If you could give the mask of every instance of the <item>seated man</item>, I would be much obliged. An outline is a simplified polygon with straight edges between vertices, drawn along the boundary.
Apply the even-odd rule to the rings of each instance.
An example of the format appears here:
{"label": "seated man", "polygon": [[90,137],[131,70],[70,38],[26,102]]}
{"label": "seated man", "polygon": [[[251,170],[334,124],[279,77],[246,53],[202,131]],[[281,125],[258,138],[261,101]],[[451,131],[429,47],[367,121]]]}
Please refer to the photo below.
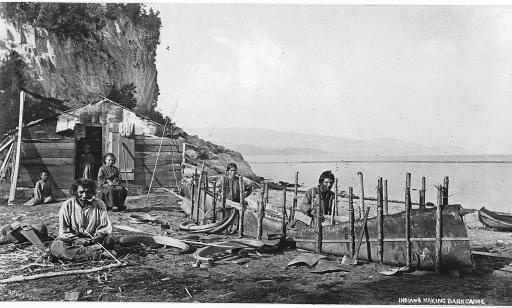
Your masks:
{"label": "seated man", "polygon": [[48,181],[48,177],[49,173],[47,170],[42,170],[39,175],[40,180],[36,182],[34,189],[34,195],[31,199],[24,203],[24,205],[32,205],[45,204],[50,203],[54,201],[53,195],[53,189],[51,185]]}
{"label": "seated man", "polygon": [[331,212],[331,205],[334,199],[335,195],[331,190],[333,186],[335,176],[329,171],[324,171],[320,176],[319,181],[319,185],[308,189],[305,194],[299,207],[300,210],[307,215],[313,218],[317,215],[316,210],[312,203],[313,196],[315,196],[316,200],[320,202],[320,209],[323,215],[329,215]]}
{"label": "seated man", "polygon": [[112,249],[114,245],[113,239],[110,235],[112,232],[112,228],[104,202],[94,197],[96,189],[96,182],[85,179],[78,179],[73,184],[71,188],[71,193],[73,197],[64,202],[59,212],[59,233],[58,238],[50,245],[50,253],[57,258],[73,261],[78,261],[95,260],[100,258],[103,252],[101,246],[96,243],[101,243],[106,249]]}

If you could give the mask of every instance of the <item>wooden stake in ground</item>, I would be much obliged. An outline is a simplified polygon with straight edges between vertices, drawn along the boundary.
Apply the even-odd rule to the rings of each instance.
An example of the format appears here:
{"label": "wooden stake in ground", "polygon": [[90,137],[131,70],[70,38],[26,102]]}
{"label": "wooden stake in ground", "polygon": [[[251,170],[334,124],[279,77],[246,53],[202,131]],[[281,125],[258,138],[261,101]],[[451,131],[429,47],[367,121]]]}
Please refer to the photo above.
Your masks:
{"label": "wooden stake in ground", "polygon": [[289,221],[290,222],[294,219],[295,211],[298,201],[298,178],[299,172],[297,171],[295,175],[294,195],[292,206],[292,208],[290,212]]}
{"label": "wooden stake in ground", "polygon": [[355,219],[354,215],[353,196],[353,188],[349,186],[348,197],[349,214],[350,232],[350,255],[353,255],[355,250],[355,236],[354,225]]}
{"label": "wooden stake in ground", "polygon": [[410,241],[411,236],[410,231],[411,233],[411,223],[410,219],[411,213],[411,196],[410,192],[411,186],[411,174],[407,172],[406,176],[405,195],[405,229],[406,251],[406,266],[409,267],[411,266],[411,239]]}
{"label": "wooden stake in ground", "polygon": [[198,187],[197,198],[197,208],[196,217],[196,221],[199,222],[199,215],[201,203],[201,192],[203,183],[202,183],[204,168],[204,161],[203,161],[199,176],[199,181],[197,187]]}
{"label": "wooden stake in ground", "polygon": [[14,168],[12,176],[12,181],[10,187],[10,191],[8,203],[12,204],[14,203],[17,186],[17,182],[19,173],[19,167],[21,151],[22,136],[23,122],[23,113],[24,107],[25,93],[21,89],[19,98],[20,102],[19,114],[17,143],[16,147],[15,162]]}
{"label": "wooden stake in ground", "polygon": [[[442,251],[442,203],[441,205],[442,199],[443,198],[439,197],[438,200],[436,214],[436,236],[435,257],[436,255],[435,262],[435,269],[437,273],[441,273]],[[441,196],[441,185],[439,185],[438,190],[438,196]]]}
{"label": "wooden stake in ground", "polygon": [[226,196],[226,188],[225,177],[223,174],[221,177],[221,202],[222,213],[221,215],[223,220],[225,218],[225,214]]}
{"label": "wooden stake in ground", "polygon": [[[316,250],[315,252],[319,254],[322,253],[323,231],[322,223],[323,219],[323,213],[320,200],[321,200],[321,195],[315,196],[317,195],[315,195],[312,200],[316,211],[316,227],[317,237],[316,246]],[[318,201],[317,199],[318,196]]]}
{"label": "wooden stake in ground", "polygon": [[190,217],[193,221],[194,219],[194,210],[195,192],[195,185],[197,173],[197,168],[196,168],[192,177],[191,184],[191,208]]}
{"label": "wooden stake in ground", "polygon": [[331,225],[334,225],[335,223],[335,214],[337,206],[338,196],[338,180],[336,177],[335,182],[335,197],[333,201],[331,198],[330,202],[331,202],[330,206],[331,214]]}
{"label": "wooden stake in ground", "polygon": [[262,187],[261,195],[261,199],[258,205],[258,216],[257,235],[257,239],[260,240],[261,240],[263,231],[262,224],[263,226],[263,219],[265,214],[265,210],[264,193],[265,185],[267,184],[266,181]]}
{"label": "wooden stake in ground", "polygon": [[244,200],[245,196],[244,188],[245,190],[244,184],[243,177],[239,176],[240,200],[240,206],[239,227],[239,236],[241,239],[244,235],[244,224],[245,208],[245,204]]}
{"label": "wooden stake in ground", "polygon": [[383,187],[384,206],[384,215],[388,215],[389,214],[388,207],[388,189],[387,180],[384,180]]}
{"label": "wooden stake in ground", "polygon": [[339,216],[339,209],[338,207],[339,203],[338,199],[339,195],[339,188],[338,183],[339,185],[338,178],[336,178],[335,187],[335,206],[334,206],[336,211],[335,214],[335,216]]}
{"label": "wooden stake in ground", "polygon": [[381,177],[378,178],[377,193],[377,200],[378,198],[377,205],[377,223],[378,223],[377,227],[378,231],[377,244],[377,253],[378,261],[383,264],[383,247],[384,243],[383,228],[383,196],[382,192],[383,188],[382,179]]}
{"label": "wooden stake in ground", "polygon": [[265,188],[265,203],[268,204],[269,202],[269,189],[268,184]]}
{"label": "wooden stake in ground", "polygon": [[212,216],[213,214],[212,220],[213,218],[213,223],[217,222],[216,221],[216,213],[217,195],[216,182],[214,182],[213,185],[213,199],[212,203],[213,211]]}
{"label": "wooden stake in ground", "polygon": [[443,201],[443,206],[448,205],[449,199],[449,178],[450,177],[446,176],[444,178]]}
{"label": "wooden stake in ground", "polygon": [[357,211],[357,218],[359,219],[361,216],[361,211],[365,208],[364,203],[364,186],[363,173],[361,172],[356,173],[358,174],[360,182],[360,203],[359,207]]}
{"label": "wooden stake in ground", "polygon": [[286,187],[287,186],[283,187],[283,194],[282,213],[282,219],[281,223],[282,233],[285,239],[286,237],[286,218],[287,214],[286,209],[286,195],[287,189]]}
{"label": "wooden stake in ground", "polygon": [[203,204],[203,216],[204,216],[206,212],[207,202],[207,195],[209,187],[208,179],[208,175],[207,174],[205,175],[204,186]]}
{"label": "wooden stake in ground", "polygon": [[368,215],[369,215],[370,207],[365,208],[365,212],[363,220],[363,224],[361,227],[360,233],[358,235],[358,240],[357,244],[355,248],[355,253],[352,254],[352,259],[356,261],[355,264],[357,264],[359,250],[362,243],[362,239],[366,228]]}
{"label": "wooden stake in ground", "polygon": [[425,177],[422,177],[422,181],[421,188],[419,192],[419,208],[421,209],[425,209],[425,205],[426,201],[425,202],[426,186],[426,181]]}

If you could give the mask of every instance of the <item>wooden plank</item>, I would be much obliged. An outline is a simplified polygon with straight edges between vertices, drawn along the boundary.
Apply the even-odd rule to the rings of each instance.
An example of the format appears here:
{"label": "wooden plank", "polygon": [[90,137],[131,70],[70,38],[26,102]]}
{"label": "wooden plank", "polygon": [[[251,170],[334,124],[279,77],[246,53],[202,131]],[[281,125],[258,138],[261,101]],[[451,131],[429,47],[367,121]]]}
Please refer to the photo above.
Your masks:
{"label": "wooden plank", "polygon": [[[167,151],[169,152],[164,152],[160,154],[158,160],[171,160],[171,159],[177,164],[181,164],[181,153],[173,151],[171,152]],[[141,159],[155,161],[157,156],[157,152],[135,152],[135,154],[134,158],[139,160]]]}
{"label": "wooden plank", "polygon": [[[179,181],[181,178],[181,174],[182,173],[178,172],[173,173],[172,171],[169,171],[165,172],[156,172],[154,177],[158,177],[160,179],[170,179],[174,180],[175,176]],[[150,182],[151,178],[151,174],[146,173],[142,174],[136,172],[133,180],[135,181],[139,181],[146,180]]]}
{"label": "wooden plank", "polygon": [[34,174],[38,176],[41,170],[48,170],[52,175],[57,174],[74,174],[74,167],[70,166],[71,167],[64,168],[60,165],[20,165],[20,173],[23,172],[30,174]]}
{"label": "wooden plank", "polygon": [[119,147],[120,159],[118,165],[121,172],[133,172],[134,168],[134,156],[135,152],[134,147],[134,140],[126,137],[121,136],[120,141]]}
{"label": "wooden plank", "polygon": [[[172,165],[168,164],[170,165],[158,166],[157,165],[156,172],[170,172],[174,171],[177,172],[181,172],[182,168],[180,165]],[[135,169],[134,170],[136,174],[149,173],[150,176],[152,172],[153,174],[153,171],[150,165],[149,166],[143,165],[135,165]]]}
{"label": "wooden plank", "polygon": [[[489,256],[503,258],[507,258],[512,259],[512,255],[499,253],[495,253],[480,251],[471,250],[471,254],[478,255]],[[445,241],[445,239],[442,240]]]}
{"label": "wooden plank", "polygon": [[28,149],[22,149],[21,152],[21,158],[23,159],[40,158],[71,158],[75,157],[75,150],[58,150],[48,149],[44,150]]}
{"label": "wooden plank", "polygon": [[26,150],[74,150],[75,148],[75,143],[67,142],[63,143],[59,142],[51,142],[47,143],[22,143],[22,148]]}
{"label": "wooden plank", "polygon": [[[135,144],[135,151],[138,152],[158,152],[159,150],[159,145],[145,145]],[[181,152],[180,150],[180,146],[178,145],[162,145],[161,152]]]}
{"label": "wooden plank", "polygon": [[[49,176],[49,180],[53,185],[53,186],[57,188],[68,189],[71,185],[74,180],[74,174],[57,174]],[[36,174],[32,173],[21,172],[19,175],[19,187],[29,187],[33,188],[35,184],[39,179],[39,173]]]}
{"label": "wooden plank", "polygon": [[74,158],[32,158],[28,159],[22,157],[20,163],[24,165],[60,165],[58,166],[74,165]]}
{"label": "wooden plank", "polygon": [[[160,138],[140,138],[139,136],[135,136],[135,144],[138,145],[159,145],[160,143]],[[168,144],[179,145],[181,148],[184,143],[185,143],[185,139],[176,139],[164,138],[163,145],[170,145]]]}

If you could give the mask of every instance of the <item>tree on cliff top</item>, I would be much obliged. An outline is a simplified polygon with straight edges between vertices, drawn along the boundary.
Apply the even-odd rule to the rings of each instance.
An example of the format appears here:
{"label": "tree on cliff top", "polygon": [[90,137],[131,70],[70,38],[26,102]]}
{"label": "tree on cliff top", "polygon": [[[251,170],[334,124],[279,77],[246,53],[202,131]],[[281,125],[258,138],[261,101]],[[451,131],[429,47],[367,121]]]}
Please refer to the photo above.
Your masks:
{"label": "tree on cliff top", "polygon": [[[17,127],[19,112],[19,95],[20,89],[30,89],[34,91],[38,91],[38,86],[31,81],[28,74],[28,66],[17,52],[11,51],[0,63],[0,111],[0,138],[8,131]],[[25,105],[23,119],[24,124],[41,118],[45,118],[55,113],[55,111],[63,109],[62,102],[48,98],[42,97],[38,97],[27,95],[25,98]]]}

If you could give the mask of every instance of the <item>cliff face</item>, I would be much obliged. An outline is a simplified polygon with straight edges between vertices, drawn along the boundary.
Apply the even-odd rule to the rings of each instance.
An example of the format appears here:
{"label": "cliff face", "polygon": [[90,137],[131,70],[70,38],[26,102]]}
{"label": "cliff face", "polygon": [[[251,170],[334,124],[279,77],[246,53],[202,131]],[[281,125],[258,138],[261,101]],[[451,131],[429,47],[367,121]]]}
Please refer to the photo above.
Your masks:
{"label": "cliff face", "polygon": [[149,108],[158,96],[157,75],[154,50],[149,50],[144,41],[144,29],[135,25],[127,16],[121,16],[115,20],[106,19],[106,25],[96,37],[78,40],[70,38],[63,39],[43,29],[27,25],[18,26],[4,19],[0,19],[0,57],[5,56],[10,50],[14,50],[21,55],[30,68],[30,77],[40,86],[37,90],[40,95],[64,101],[69,101],[68,107],[91,102],[100,99],[99,95],[107,95],[112,84],[119,87],[125,84],[133,83],[136,87],[136,97],[138,101],[138,107]]}

